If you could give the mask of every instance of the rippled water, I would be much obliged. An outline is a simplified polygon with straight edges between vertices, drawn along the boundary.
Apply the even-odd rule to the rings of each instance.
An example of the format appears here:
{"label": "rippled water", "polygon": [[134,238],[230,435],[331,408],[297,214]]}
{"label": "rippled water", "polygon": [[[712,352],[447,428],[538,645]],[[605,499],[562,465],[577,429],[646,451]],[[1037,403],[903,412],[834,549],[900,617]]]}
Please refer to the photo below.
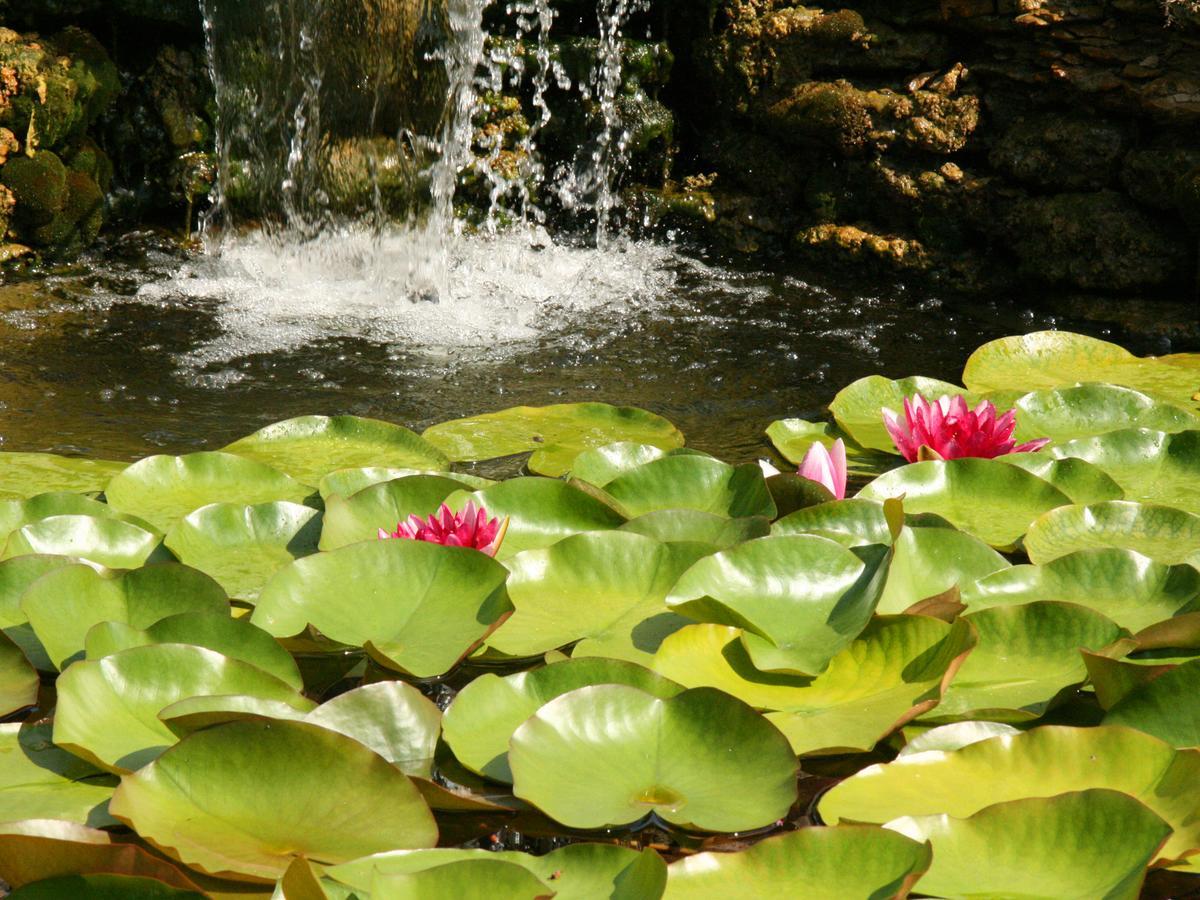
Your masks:
{"label": "rippled water", "polygon": [[741,269],[653,244],[630,244],[623,252],[528,246],[524,241],[464,239],[452,251],[450,291],[436,300],[406,297],[383,273],[403,265],[401,245],[343,235],[328,246],[281,249],[251,240],[233,242],[219,259],[200,253],[189,256],[151,238],[129,236],[71,267],[0,285],[0,447],[11,450],[48,450],[117,458],[218,447],[271,421],[308,413],[347,413],[376,417],[419,428],[448,418],[516,405],[593,400],[643,406],[676,421],[696,446],[735,461],[764,455],[763,430],[772,419],[788,416],[818,417],[836,390],[860,376],[925,374],[956,380],[969,351],[984,341],[1007,334],[1058,326],[1116,340],[1142,354],[1200,349],[1195,310],[1186,302],[1145,305],[1060,297],[958,300],[900,286],[847,285],[817,273]]}

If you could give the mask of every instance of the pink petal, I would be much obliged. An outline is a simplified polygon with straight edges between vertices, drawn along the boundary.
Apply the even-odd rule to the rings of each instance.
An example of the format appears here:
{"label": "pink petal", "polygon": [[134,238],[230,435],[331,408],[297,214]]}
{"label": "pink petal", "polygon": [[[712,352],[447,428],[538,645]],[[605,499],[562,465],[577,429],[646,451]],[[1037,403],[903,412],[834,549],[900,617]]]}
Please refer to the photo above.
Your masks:
{"label": "pink petal", "polygon": [[831,454],[833,481],[833,493],[836,499],[844,499],[846,494],[847,478],[847,461],[845,445],[843,440],[839,438],[832,445]]}
{"label": "pink petal", "polygon": [[1041,438],[1024,443],[1016,446],[1013,452],[1035,452],[1043,448],[1050,442],[1051,438]]}
{"label": "pink petal", "polygon": [[811,481],[821,484],[836,496],[836,485],[834,476],[833,463],[828,450],[822,443],[815,442],[810,447],[798,471],[800,476]]}
{"label": "pink petal", "polygon": [[[915,458],[915,450],[909,428],[900,424],[897,413],[885,407],[882,411],[882,415],[885,426],[896,448],[907,461],[912,462]],[[908,402],[906,398],[905,404],[907,412]]]}

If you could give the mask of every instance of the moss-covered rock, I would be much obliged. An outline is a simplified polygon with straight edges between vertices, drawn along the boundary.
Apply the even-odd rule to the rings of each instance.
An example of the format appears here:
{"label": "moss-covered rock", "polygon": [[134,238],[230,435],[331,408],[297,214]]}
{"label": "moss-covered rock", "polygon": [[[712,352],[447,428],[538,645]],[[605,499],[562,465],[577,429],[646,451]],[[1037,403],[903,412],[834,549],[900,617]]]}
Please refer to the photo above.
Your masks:
{"label": "moss-covered rock", "polygon": [[0,171],[0,180],[12,193],[16,199],[15,220],[18,224],[38,228],[46,225],[61,213],[68,196],[66,167],[55,153],[49,150],[38,150],[32,156],[22,155],[9,158]]}
{"label": "moss-covered rock", "polygon": [[915,239],[869,232],[855,225],[822,224],[803,230],[796,236],[795,249],[801,257],[828,264],[854,264],[858,267],[900,273],[924,272],[930,265],[929,255],[923,245]]}
{"label": "moss-covered rock", "polygon": [[990,156],[991,164],[1020,183],[1046,190],[1080,190],[1099,189],[1110,185],[1115,179],[1123,156],[1129,144],[1127,129],[1113,122],[1094,116],[1076,116],[1053,113],[1038,115],[1017,122],[1001,136]]}

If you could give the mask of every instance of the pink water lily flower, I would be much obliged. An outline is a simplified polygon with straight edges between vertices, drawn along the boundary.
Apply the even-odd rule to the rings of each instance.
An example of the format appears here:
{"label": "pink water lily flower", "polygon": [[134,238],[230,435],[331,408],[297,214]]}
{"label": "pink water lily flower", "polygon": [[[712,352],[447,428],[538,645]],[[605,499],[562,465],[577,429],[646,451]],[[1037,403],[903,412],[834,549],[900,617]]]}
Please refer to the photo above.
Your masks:
{"label": "pink water lily flower", "polygon": [[509,519],[488,519],[487,510],[468,501],[461,513],[455,513],[445,504],[434,514],[425,519],[413,515],[405,522],[398,523],[395,531],[391,532],[381,528],[377,532],[380,539],[398,538],[424,541],[448,546],[472,548],[494,557],[506,533]]}
{"label": "pink water lily flower", "polygon": [[982,401],[972,410],[961,395],[941,397],[932,404],[919,394],[904,400],[905,423],[901,423],[897,414],[889,409],[882,409],[884,423],[897,449],[908,462],[915,462],[919,459],[954,459],[968,457],[991,458],[1017,452],[1031,452],[1041,449],[1049,442],[1049,438],[1038,439],[1017,445],[1012,436],[1015,428],[1015,411],[1011,410],[998,417],[995,405],[989,401]]}
{"label": "pink water lily flower", "polygon": [[839,500],[845,498],[847,479],[847,464],[845,446],[842,439],[837,439],[832,446],[832,452],[819,442],[814,441],[803,460],[798,471],[799,476],[823,485]]}

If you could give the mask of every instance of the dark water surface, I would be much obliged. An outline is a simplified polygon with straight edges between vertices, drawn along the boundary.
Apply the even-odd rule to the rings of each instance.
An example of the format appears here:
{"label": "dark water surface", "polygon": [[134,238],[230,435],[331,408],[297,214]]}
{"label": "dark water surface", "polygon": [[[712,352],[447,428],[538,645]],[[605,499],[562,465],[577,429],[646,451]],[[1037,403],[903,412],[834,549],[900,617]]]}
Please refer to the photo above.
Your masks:
{"label": "dark water surface", "polygon": [[[71,267],[9,278],[0,288],[0,449],[78,453],[117,459],[215,448],[273,421],[307,413],[346,413],[381,418],[418,429],[445,419],[517,405],[596,400],[642,406],[670,418],[684,430],[690,444],[735,462],[765,455],[763,430],[776,417],[818,418],[837,390],[860,376],[925,374],[957,382],[968,353],[988,339],[1046,328],[1063,328],[1117,341],[1140,355],[1200,349],[1196,308],[1184,298],[1147,303],[1067,297],[951,298],[926,289],[838,284],[832,277],[744,269],[661,251],[652,257],[657,276],[641,286],[624,281],[612,291],[620,303],[597,302],[534,321],[535,336],[458,341],[441,333],[435,346],[404,334],[405,298],[395,300],[385,315],[396,328],[374,329],[369,304],[359,304],[350,317],[337,304],[337,277],[309,297],[259,318],[254,305],[274,302],[251,284],[238,302],[252,314],[230,318],[227,280],[207,284],[199,268],[163,243],[126,238]],[[605,257],[597,255],[584,265],[588,278],[604,280]],[[474,301],[473,315],[488,318],[487,296]],[[439,308],[425,304],[419,314],[436,319]],[[618,261],[626,270],[641,263],[631,255]],[[512,294],[512,284],[490,288]],[[556,268],[540,275],[553,282]]]}

